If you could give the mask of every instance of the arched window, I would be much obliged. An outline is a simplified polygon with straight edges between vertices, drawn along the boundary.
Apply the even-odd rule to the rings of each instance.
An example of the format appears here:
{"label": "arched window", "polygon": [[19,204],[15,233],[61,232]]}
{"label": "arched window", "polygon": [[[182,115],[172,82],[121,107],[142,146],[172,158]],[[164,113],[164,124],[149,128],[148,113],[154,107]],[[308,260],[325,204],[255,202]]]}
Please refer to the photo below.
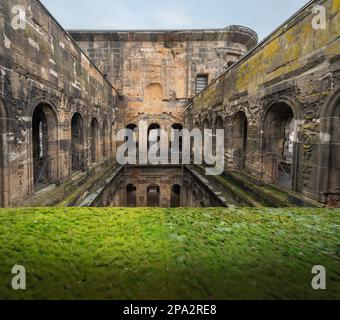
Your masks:
{"label": "arched window", "polygon": [[233,145],[234,153],[233,151],[234,163],[235,167],[239,169],[243,169],[246,164],[247,147],[248,129],[248,123],[246,115],[243,111],[240,111],[235,115],[232,127],[233,135]]}
{"label": "arched window", "polygon": [[71,120],[71,151],[72,171],[84,170],[85,165],[84,150],[84,140],[83,121],[82,116],[77,111],[73,116]]}
{"label": "arched window", "polygon": [[222,117],[218,117],[216,118],[215,127],[217,129],[224,129],[223,122],[223,121]]}
{"label": "arched window", "polygon": [[264,120],[263,140],[264,162],[264,171],[266,179],[288,189],[292,189],[294,157],[294,144],[297,135],[296,124],[294,120],[294,114],[290,106],[284,103],[278,103],[270,107]]}
{"label": "arched window", "polygon": [[172,125],[171,130],[171,134],[170,149],[173,145],[172,141],[178,141],[179,152],[182,152],[183,137],[182,134],[183,127],[182,125],[177,123],[177,124]]}
{"label": "arched window", "polygon": [[97,162],[98,158],[98,122],[96,118],[93,118],[91,122],[91,134],[90,138],[91,158],[91,162],[93,163]]}
{"label": "arched window", "polygon": [[46,104],[40,104],[35,108],[32,119],[32,135],[33,157],[33,174],[35,191],[43,188],[47,185],[53,183],[57,178],[58,170],[57,172],[58,154],[57,118],[52,108]]}
{"label": "arched window", "polygon": [[102,152],[103,158],[106,158],[108,155],[108,128],[107,123],[105,120],[103,124],[102,139],[102,147],[103,145]]}
{"label": "arched window", "polygon": [[147,206],[150,207],[160,207],[160,187],[157,185],[151,184],[147,189]]}
{"label": "arched window", "polygon": [[136,186],[132,184],[128,184],[126,187],[126,206],[129,207],[136,207],[137,205],[137,197]]}
{"label": "arched window", "polygon": [[181,205],[181,186],[177,184],[176,184],[172,186],[171,195],[170,203],[170,207],[173,208],[180,207]]}

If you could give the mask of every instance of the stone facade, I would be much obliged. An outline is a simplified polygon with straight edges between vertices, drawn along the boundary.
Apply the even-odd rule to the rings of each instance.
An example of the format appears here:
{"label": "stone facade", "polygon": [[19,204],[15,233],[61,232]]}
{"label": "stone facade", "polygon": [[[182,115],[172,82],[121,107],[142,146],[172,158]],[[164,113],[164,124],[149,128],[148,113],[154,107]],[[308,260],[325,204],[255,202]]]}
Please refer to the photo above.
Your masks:
{"label": "stone facade", "polygon": [[89,175],[98,168],[114,163],[114,143],[110,137],[116,129],[116,124],[120,121],[118,112],[120,101],[118,93],[80,49],[72,39],[59,25],[39,2],[34,0],[8,0],[0,2],[0,117],[1,141],[0,206],[14,206],[19,205],[42,189],[56,187],[78,177],[74,175]]}
{"label": "stone facade", "polygon": [[[340,29],[340,0],[316,0],[309,3],[256,47],[257,37],[255,32],[245,27],[233,26],[224,29],[181,31],[65,31],[38,0],[2,0],[0,4],[0,193],[0,206],[41,205],[52,205],[70,197],[77,188],[82,194],[77,195],[79,201],[85,197],[87,192],[112,170],[115,164],[116,130],[126,127],[137,130],[140,120],[146,121],[149,129],[200,128],[225,129],[225,171],[238,171],[259,184],[269,183],[277,187],[333,207],[340,206]],[[102,205],[121,205],[121,194],[138,192],[135,205],[170,206],[172,197],[189,206],[211,205],[211,199],[195,184],[170,168],[169,172],[157,173],[133,168],[129,176],[115,182],[116,191],[105,195]],[[326,30],[313,27],[317,14],[312,10],[316,4],[326,7]],[[197,94],[197,85],[209,87]],[[148,192],[152,195],[148,202]]]}
{"label": "stone facade", "polygon": [[138,126],[139,121],[144,120],[150,125],[154,124],[165,130],[170,130],[171,126],[175,124],[183,125],[183,111],[188,102],[195,94],[197,75],[205,75],[209,84],[232,64],[236,62],[252,48],[257,44],[257,33],[245,27],[232,26],[225,29],[208,30],[160,31],[70,31],[70,34],[80,46],[127,100],[127,107],[124,114],[125,124]]}
{"label": "stone facade", "polygon": [[[241,170],[261,181],[272,183],[331,206],[340,206],[340,137],[339,133],[340,93],[340,0],[319,0],[311,3],[305,7],[215,81],[207,89],[195,96],[186,112],[186,126],[203,128],[207,126],[214,128],[224,127],[226,131],[225,148],[226,170]],[[317,18],[313,11],[314,5],[323,5],[326,9],[326,29],[314,29],[313,24]]]}

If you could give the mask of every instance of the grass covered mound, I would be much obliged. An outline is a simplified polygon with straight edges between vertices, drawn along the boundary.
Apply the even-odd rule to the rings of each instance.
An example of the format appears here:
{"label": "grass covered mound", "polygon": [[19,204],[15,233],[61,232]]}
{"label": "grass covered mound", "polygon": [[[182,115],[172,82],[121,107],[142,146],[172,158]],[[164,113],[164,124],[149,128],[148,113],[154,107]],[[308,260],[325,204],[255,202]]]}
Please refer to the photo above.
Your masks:
{"label": "grass covered mound", "polygon": [[[0,299],[215,299],[313,299],[340,298],[340,249],[339,233],[340,211],[319,209],[128,209],[73,208],[46,208],[42,209],[18,209],[0,210]],[[12,267],[16,264],[25,266],[27,273],[27,291],[15,291],[11,289]],[[312,268],[316,265],[324,265],[327,270],[327,291],[316,291],[311,288]]]}

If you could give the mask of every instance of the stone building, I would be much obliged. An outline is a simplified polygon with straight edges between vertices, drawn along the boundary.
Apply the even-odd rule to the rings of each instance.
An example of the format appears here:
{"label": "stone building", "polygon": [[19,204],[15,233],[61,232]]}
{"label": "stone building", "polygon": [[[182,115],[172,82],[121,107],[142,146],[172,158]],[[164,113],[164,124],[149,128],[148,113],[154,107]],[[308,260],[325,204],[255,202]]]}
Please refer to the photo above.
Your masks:
{"label": "stone building", "polygon": [[131,128],[138,127],[139,121],[144,120],[151,126],[169,130],[174,126],[183,127],[183,111],[188,102],[195,94],[203,89],[229,67],[237,61],[257,44],[257,34],[248,28],[239,26],[231,26],[225,29],[207,30],[192,30],[164,31],[160,30],[120,31],[70,31],[69,33],[89,57],[107,77],[120,93],[126,97],[126,108],[124,112],[125,125]]}
{"label": "stone building", "polygon": [[[205,90],[196,95],[186,113],[187,126],[204,128],[206,123],[215,129],[222,127],[226,130],[225,148],[226,170],[240,170],[247,175],[260,181],[275,184],[282,188],[332,206],[340,206],[340,118],[340,1],[319,0],[309,3],[250,52],[217,79]],[[325,8],[325,28],[321,28],[317,23],[320,18],[313,9],[318,4]]]}
{"label": "stone building", "polygon": [[[47,205],[86,205],[192,206],[227,205],[234,201],[247,205],[257,205],[264,197],[270,198],[269,205],[286,203],[284,199],[307,199],[318,205],[340,206],[340,87],[339,83],[340,67],[340,0],[316,0],[309,3],[257,46],[257,34],[248,28],[236,26],[213,30],[65,31],[38,0],[2,0],[0,4],[0,128],[1,132],[0,175],[0,206]],[[236,173],[238,188],[242,180],[247,191],[262,190],[261,200],[239,199],[240,192],[229,197],[229,191],[237,188],[215,191],[215,187],[228,185],[215,181],[208,181],[192,168],[165,168],[147,167],[121,168],[116,164],[117,130],[123,128],[137,129],[141,120],[146,121],[149,129],[213,128],[225,130],[225,176]],[[316,4],[324,6],[326,15],[326,29],[315,26],[320,19],[314,9]],[[276,190],[268,196],[267,186]],[[278,202],[272,200],[277,194]]]}

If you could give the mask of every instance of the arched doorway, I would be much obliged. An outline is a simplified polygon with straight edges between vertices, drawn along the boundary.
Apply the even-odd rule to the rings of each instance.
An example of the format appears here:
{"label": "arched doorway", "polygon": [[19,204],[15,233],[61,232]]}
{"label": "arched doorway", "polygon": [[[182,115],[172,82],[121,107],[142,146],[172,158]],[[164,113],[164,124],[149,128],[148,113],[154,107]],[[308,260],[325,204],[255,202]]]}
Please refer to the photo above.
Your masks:
{"label": "arched doorway", "polygon": [[[336,200],[339,201],[340,195],[340,99],[339,99],[332,115],[331,124],[331,130],[330,153],[330,158],[328,180],[328,192],[330,196],[329,202],[331,202]],[[336,205],[331,203],[330,205],[338,206],[339,204]]]}
{"label": "arched doorway", "polygon": [[137,190],[136,186],[132,184],[128,184],[126,187],[126,206],[129,207],[136,207],[137,205]]}
{"label": "arched doorway", "polygon": [[85,165],[84,150],[84,136],[83,121],[82,116],[77,111],[73,116],[71,120],[71,151],[72,171],[75,171],[84,170]]}
{"label": "arched doorway", "polygon": [[34,109],[32,120],[32,136],[33,158],[33,168],[34,190],[37,191],[43,188],[47,185],[53,183],[53,181],[57,179],[58,144],[57,127],[57,118],[52,108],[47,104],[40,104]]}
{"label": "arched doorway", "polygon": [[268,110],[265,117],[263,125],[264,126],[263,135],[263,154],[264,174],[266,179],[283,187],[289,189],[293,188],[294,163],[295,145],[296,137],[297,133],[296,124],[293,111],[290,106],[284,103],[278,103],[271,106]]}
{"label": "arched doorway", "polygon": [[103,124],[102,137],[102,147],[103,145],[102,152],[103,158],[106,158],[108,155],[108,126],[106,121],[105,120]]}
{"label": "arched doorway", "polygon": [[[150,149],[150,147],[160,141],[160,125],[159,125],[155,123],[153,124],[151,124],[148,129],[148,149]],[[150,139],[156,137],[156,136],[158,137],[157,140],[157,142],[150,142]]]}
{"label": "arched doorway", "polygon": [[182,152],[183,139],[182,134],[183,126],[180,124],[176,123],[171,126],[171,134],[170,149],[173,145],[172,141],[178,141],[179,152]]}
{"label": "arched doorway", "polygon": [[98,154],[97,156],[98,148],[98,122],[96,118],[93,118],[91,122],[91,126],[90,131],[91,134],[90,139],[91,157],[91,161],[92,163],[96,163],[98,159]]}
{"label": "arched doorway", "polygon": [[181,186],[177,184],[176,184],[172,186],[171,194],[170,205],[171,208],[176,208],[181,206]]}
{"label": "arched doorway", "polygon": [[246,115],[243,111],[239,111],[234,118],[232,129],[233,135],[233,147],[234,151],[233,155],[235,167],[239,169],[243,169],[246,164],[247,146],[248,130],[248,123]]}
{"label": "arched doorway", "polygon": [[147,189],[147,206],[150,207],[160,207],[160,188],[158,185],[152,184]]}

